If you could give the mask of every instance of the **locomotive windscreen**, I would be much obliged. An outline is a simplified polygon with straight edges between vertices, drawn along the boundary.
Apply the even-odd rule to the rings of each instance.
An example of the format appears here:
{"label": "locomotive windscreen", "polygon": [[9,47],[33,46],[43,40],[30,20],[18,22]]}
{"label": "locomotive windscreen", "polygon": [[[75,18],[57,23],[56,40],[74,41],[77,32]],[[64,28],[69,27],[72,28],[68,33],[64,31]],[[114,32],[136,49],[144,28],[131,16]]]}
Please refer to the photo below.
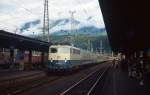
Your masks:
{"label": "locomotive windscreen", "polygon": [[70,52],[70,48],[64,47],[62,47],[58,49],[59,54],[60,53],[69,54]]}
{"label": "locomotive windscreen", "polygon": [[57,53],[57,48],[51,48],[50,52],[53,53]]}

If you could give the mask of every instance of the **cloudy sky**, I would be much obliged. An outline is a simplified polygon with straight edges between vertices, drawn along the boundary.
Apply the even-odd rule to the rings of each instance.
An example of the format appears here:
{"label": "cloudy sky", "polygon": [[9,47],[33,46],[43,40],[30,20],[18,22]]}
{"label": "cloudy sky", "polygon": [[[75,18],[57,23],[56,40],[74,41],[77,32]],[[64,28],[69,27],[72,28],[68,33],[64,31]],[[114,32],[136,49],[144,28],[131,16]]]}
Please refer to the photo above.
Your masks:
{"label": "cloudy sky", "polygon": [[[0,0],[0,29],[6,30],[12,32],[16,30],[16,28],[20,28],[24,23],[36,20],[38,19],[43,20],[43,6],[44,0]],[[102,16],[98,2],[98,0],[49,0],[49,18],[54,20],[66,18],[70,18],[70,14],[69,11],[76,11],[75,16],[74,14],[75,19],[76,19],[82,22],[86,21],[88,20],[86,19],[91,19],[86,23],[88,24],[92,24],[97,27],[102,28],[100,27],[104,27],[104,24]],[[41,21],[41,26],[42,24],[42,22]]]}

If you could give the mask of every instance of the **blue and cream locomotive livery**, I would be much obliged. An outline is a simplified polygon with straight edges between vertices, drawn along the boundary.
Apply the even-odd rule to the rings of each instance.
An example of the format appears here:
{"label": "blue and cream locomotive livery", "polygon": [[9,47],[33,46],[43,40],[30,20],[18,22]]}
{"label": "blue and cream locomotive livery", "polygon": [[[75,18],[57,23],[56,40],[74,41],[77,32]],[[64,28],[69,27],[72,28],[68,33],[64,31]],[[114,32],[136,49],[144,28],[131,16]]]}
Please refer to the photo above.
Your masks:
{"label": "blue and cream locomotive livery", "polygon": [[48,69],[71,69],[79,67],[82,65],[87,64],[96,63],[98,58],[97,59],[97,55],[96,54],[89,51],[83,50],[79,48],[73,47],[75,46],[63,45],[51,45],[49,49],[48,65]]}
{"label": "blue and cream locomotive livery", "polygon": [[54,68],[59,69],[65,69],[70,68],[74,65],[80,64],[81,55],[79,54],[81,53],[79,48],[71,47],[73,46],[63,45],[53,45],[49,48],[49,52],[48,63],[49,68],[56,69]]}

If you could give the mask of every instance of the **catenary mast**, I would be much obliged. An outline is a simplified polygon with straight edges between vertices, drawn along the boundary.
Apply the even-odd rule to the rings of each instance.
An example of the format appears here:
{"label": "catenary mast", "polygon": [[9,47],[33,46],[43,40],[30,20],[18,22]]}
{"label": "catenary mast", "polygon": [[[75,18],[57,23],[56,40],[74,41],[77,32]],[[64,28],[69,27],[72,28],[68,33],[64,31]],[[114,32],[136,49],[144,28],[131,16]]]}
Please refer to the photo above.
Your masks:
{"label": "catenary mast", "polygon": [[50,37],[49,32],[49,13],[48,4],[48,0],[44,0],[44,13],[43,26],[43,36],[42,40],[45,41],[50,42],[50,38],[49,35]]}

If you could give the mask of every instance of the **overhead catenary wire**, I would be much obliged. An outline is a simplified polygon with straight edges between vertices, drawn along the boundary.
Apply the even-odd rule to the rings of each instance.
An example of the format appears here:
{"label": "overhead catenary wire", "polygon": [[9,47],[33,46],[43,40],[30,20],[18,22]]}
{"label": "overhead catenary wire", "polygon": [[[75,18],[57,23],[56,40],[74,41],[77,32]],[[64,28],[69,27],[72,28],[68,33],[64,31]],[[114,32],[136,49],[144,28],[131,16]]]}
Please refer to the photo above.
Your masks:
{"label": "overhead catenary wire", "polygon": [[[19,17],[16,15],[14,15],[11,13],[10,12],[5,15],[8,15],[10,17],[2,20],[0,20],[0,22],[4,23],[0,25],[4,26],[8,24],[6,21],[12,20],[12,18],[16,20],[14,21],[21,19],[20,17],[19,19],[20,16],[26,18],[28,18],[33,17],[37,19],[42,17],[40,15],[42,14],[38,14],[34,13],[29,9],[25,7],[24,6],[22,3],[18,3],[21,1],[19,0],[19,2],[15,0],[10,0],[10,2],[11,2],[16,5],[18,5],[16,6],[25,10],[24,14],[19,16]],[[10,26],[14,26],[16,28],[20,27],[15,24],[17,23],[10,23],[9,22]],[[8,28],[7,26],[6,28]],[[26,12],[26,13],[25,14],[25,12]],[[29,17],[29,15],[30,15],[30,16]],[[4,29],[4,28],[3,27],[3,29]]]}
{"label": "overhead catenary wire", "polygon": [[[33,16],[33,15],[38,17],[38,15],[35,15],[34,13],[30,11],[30,10],[22,6],[23,5],[17,2],[15,0],[9,0],[21,8],[23,8],[24,10],[27,11],[29,14],[28,15],[30,14],[31,15]],[[19,19],[20,19],[11,14],[11,13],[7,13],[8,15],[15,19],[15,20],[16,18]],[[0,21],[6,21],[6,20],[10,20],[11,18],[9,19],[0,20]],[[26,17],[30,17],[26,15]],[[25,15],[25,14],[24,14]]]}
{"label": "overhead catenary wire", "polygon": [[[81,0],[77,0],[77,2],[81,7],[83,10],[83,11],[87,17],[91,15],[88,13],[87,7],[85,7],[85,4],[83,4],[82,5]],[[97,23],[97,22],[94,18],[93,20],[92,18],[93,22]],[[100,7],[99,8],[101,11]],[[100,6],[100,5],[99,4],[99,6]]]}
{"label": "overhead catenary wire", "polygon": [[[12,1],[15,5],[16,3],[18,7],[18,4],[20,8],[22,8],[30,14],[28,15],[30,15],[34,16],[39,17],[39,15],[43,16],[41,14],[37,14],[32,12],[31,10],[27,8],[21,3],[18,3],[22,1],[18,0],[20,1],[13,0],[9,0]],[[42,5],[41,4],[41,6],[42,6]]]}
{"label": "overhead catenary wire", "polygon": [[89,15],[86,8],[83,6],[83,3],[82,5],[80,0],[77,0],[77,2],[81,7],[82,8],[84,13],[85,13],[86,16],[90,16]]}

